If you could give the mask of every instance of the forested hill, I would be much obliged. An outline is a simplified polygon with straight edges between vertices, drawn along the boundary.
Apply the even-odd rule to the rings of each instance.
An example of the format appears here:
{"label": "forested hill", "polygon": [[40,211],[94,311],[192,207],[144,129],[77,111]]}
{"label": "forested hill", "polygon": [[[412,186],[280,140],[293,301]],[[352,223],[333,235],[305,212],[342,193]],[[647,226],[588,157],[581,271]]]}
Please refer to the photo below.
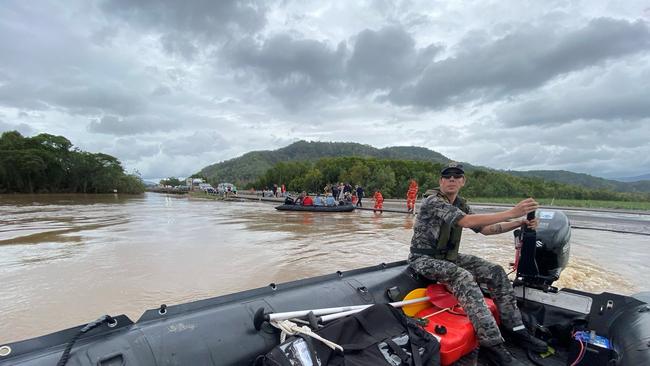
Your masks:
{"label": "forested hill", "polygon": [[[451,161],[447,157],[437,152],[421,147],[409,147],[403,146],[378,149],[369,145],[354,143],[330,142],[315,142],[299,141],[280,149],[269,151],[253,151],[236,158],[208,166],[201,170],[197,175],[207,177],[210,182],[231,182],[241,186],[256,181],[268,170],[280,162],[296,162],[303,161],[313,163],[323,158],[350,157],[422,161],[436,163],[445,163]],[[628,182],[622,182],[595,177],[590,175],[559,170],[539,170],[535,171],[500,171],[514,176],[541,178],[548,181],[580,186],[592,189],[602,189],[620,192],[650,192],[650,181]],[[478,169],[490,171],[493,170],[464,163],[468,170]]]}
{"label": "forested hill", "polygon": [[299,141],[280,149],[271,151],[255,151],[244,154],[243,156],[208,166],[202,169],[198,174],[207,177],[209,181],[214,182],[228,181],[242,185],[256,180],[276,164],[280,162],[301,161],[313,162],[326,157],[371,157],[381,159],[394,159],[424,161],[443,163],[449,162],[451,160],[440,153],[421,147],[410,147],[402,146],[379,149],[371,146],[357,143],[329,142],[315,142]]}
{"label": "forested hill", "polygon": [[[365,188],[367,193],[371,195],[376,190],[380,190],[385,198],[404,198],[409,187],[409,179],[416,179],[422,192],[438,186],[439,178],[438,173],[444,164],[421,161],[352,157],[339,157],[337,158],[323,158],[313,163],[301,161],[279,163],[270,169],[255,182],[246,187],[270,187],[274,184],[285,184],[289,191],[323,192],[326,185],[335,182],[348,182],[353,185],[359,185]],[[592,189],[555,182],[548,182],[538,178],[517,177],[493,170],[476,168],[466,171],[467,180],[472,183],[463,188],[463,196],[471,199],[484,197],[497,198],[531,197],[554,200],[558,199],[581,200],[624,201],[637,203],[650,201],[650,193],[625,193],[599,189]]]}
{"label": "forested hill", "polygon": [[643,175],[628,177],[620,177],[616,180],[623,182],[634,182],[646,180],[650,180],[650,173],[648,173]]}
{"label": "forested hill", "polygon": [[144,185],[138,176],[127,174],[118,159],[107,154],[85,152],[73,147],[72,143],[64,137],[47,134],[41,134],[31,137],[25,137],[15,130],[0,134],[0,193],[111,193],[116,191],[120,193],[144,193]]}
{"label": "forested hill", "polygon": [[560,170],[534,170],[530,171],[503,171],[509,174],[522,177],[532,177],[541,178],[545,180],[550,181],[580,186],[593,189],[602,189],[620,192],[650,192],[650,180],[644,180],[633,182],[623,182],[596,177],[586,174]]}

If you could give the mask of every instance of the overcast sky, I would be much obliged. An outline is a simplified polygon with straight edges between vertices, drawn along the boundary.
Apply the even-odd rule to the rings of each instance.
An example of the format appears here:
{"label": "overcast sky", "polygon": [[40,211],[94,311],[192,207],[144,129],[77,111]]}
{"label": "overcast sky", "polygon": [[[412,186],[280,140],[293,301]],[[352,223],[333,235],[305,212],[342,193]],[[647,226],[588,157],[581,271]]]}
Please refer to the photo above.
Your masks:
{"label": "overcast sky", "polygon": [[17,130],[28,136],[43,132],[67,137],[74,145],[86,151],[107,153],[119,157],[128,171],[138,170],[145,178],[189,175],[210,164],[235,157],[252,150],[277,149],[298,140],[359,142],[377,147],[421,145],[457,160],[500,169],[563,169],[605,177],[650,174],[650,1],[485,1],[236,1],[217,0],[184,1],[130,0],[106,1],[5,1],[0,2],[0,131]]}

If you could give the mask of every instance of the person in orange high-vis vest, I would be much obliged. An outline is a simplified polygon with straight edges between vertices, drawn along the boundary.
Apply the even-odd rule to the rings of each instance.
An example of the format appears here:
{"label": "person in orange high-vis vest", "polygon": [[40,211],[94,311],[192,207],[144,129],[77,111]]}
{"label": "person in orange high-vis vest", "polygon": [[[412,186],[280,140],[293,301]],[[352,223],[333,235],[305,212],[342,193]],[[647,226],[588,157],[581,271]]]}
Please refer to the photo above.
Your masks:
{"label": "person in orange high-vis vest", "polygon": [[409,187],[407,193],[407,211],[414,214],[415,204],[419,188],[417,182],[413,179],[411,179]]}
{"label": "person in orange high-vis vest", "polygon": [[375,203],[374,207],[373,212],[376,212],[378,210],[381,212],[379,213],[383,213],[383,203],[384,199],[380,191],[378,190],[376,190],[374,194],[374,199]]}

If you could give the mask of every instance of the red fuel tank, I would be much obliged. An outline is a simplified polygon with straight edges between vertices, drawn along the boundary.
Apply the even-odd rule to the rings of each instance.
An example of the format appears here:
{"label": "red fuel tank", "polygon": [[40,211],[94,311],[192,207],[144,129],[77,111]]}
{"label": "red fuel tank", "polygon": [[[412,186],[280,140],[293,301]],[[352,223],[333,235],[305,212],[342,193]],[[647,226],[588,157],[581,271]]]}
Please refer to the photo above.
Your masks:
{"label": "red fuel tank", "polygon": [[[417,313],[415,317],[420,318],[428,319],[428,323],[424,328],[439,339],[440,344],[441,362],[443,366],[450,365],[463,356],[471,352],[478,347],[478,341],[473,327],[469,319],[462,308],[458,305],[458,301],[451,293],[447,291],[445,286],[441,284],[434,284],[427,287],[427,294],[434,306],[423,310]],[[491,299],[485,298],[488,307],[499,324],[499,317],[497,307]]]}

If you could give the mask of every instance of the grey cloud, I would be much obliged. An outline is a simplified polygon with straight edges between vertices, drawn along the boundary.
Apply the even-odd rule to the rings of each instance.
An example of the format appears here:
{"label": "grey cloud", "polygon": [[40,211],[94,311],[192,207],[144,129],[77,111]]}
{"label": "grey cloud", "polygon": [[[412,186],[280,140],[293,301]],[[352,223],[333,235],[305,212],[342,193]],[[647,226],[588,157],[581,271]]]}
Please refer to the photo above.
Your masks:
{"label": "grey cloud", "polygon": [[164,142],[161,147],[161,151],[168,156],[174,156],[178,155],[185,156],[196,156],[207,152],[224,150],[228,148],[229,144],[221,135],[215,132],[195,132],[194,134],[187,136],[180,136],[174,139],[171,139]]}
{"label": "grey cloud", "polygon": [[[614,124],[610,121],[600,120],[580,120],[560,125],[552,125],[541,128],[537,126],[523,126],[519,128],[502,128],[494,127],[487,129],[477,125],[469,125],[458,130],[454,135],[463,137],[449,136],[452,144],[463,145],[458,150],[448,156],[485,166],[519,170],[546,169],[561,169],[594,174],[600,176],[612,173],[635,171],[644,171],[647,166],[647,158],[650,154],[650,147],[647,143],[647,137],[650,133],[650,119]],[[476,141],[476,144],[463,144],[464,141]]]}
{"label": "grey cloud", "polygon": [[405,105],[411,104],[437,108],[453,102],[501,96],[511,93],[535,88],[560,75],[601,63],[609,59],[620,58],[626,55],[650,49],[650,32],[646,23],[642,21],[631,22],[608,18],[599,18],[591,21],[583,28],[567,33],[558,32],[553,33],[547,29],[530,29],[514,32],[489,44],[463,49],[455,56],[434,63],[429,66],[415,85],[404,87],[391,93],[390,98],[394,103]]}
{"label": "grey cloud", "polygon": [[145,101],[136,94],[121,87],[108,85],[102,86],[97,86],[87,85],[81,86],[59,85],[51,85],[43,89],[37,91],[37,95],[39,95],[46,101],[65,108],[72,114],[95,114],[105,112],[123,115],[130,115],[141,112],[145,109]]}
{"label": "grey cloud", "polygon": [[292,77],[276,81],[270,84],[267,89],[269,93],[279,100],[287,110],[293,111],[309,109],[320,103],[324,102],[326,92],[321,85],[315,82],[307,76],[303,74],[294,74]]}
{"label": "grey cloud", "polygon": [[323,84],[341,77],[343,69],[343,57],[346,51],[344,44],[339,44],[338,49],[333,49],[326,43],[313,40],[297,40],[286,34],[273,36],[261,44],[256,43],[251,39],[240,43],[232,49],[227,50],[227,54],[233,67],[251,68],[258,72],[266,79],[272,81],[286,81],[298,75],[306,77],[315,82]]}
{"label": "grey cloud", "polygon": [[213,1],[209,0],[185,2],[170,0],[159,1],[155,0],[109,0],[102,3],[102,8],[106,14],[113,15],[125,20],[131,25],[153,30],[163,34],[162,41],[165,49],[174,53],[179,52],[185,56],[191,56],[197,49],[192,44],[193,40],[209,43],[230,38],[242,34],[252,34],[262,29],[266,23],[266,5],[265,1],[247,0],[242,1],[234,0],[225,0]]}
{"label": "grey cloud", "polygon": [[139,160],[156,155],[160,152],[160,148],[159,143],[142,141],[136,138],[129,137],[125,138],[120,138],[116,140],[114,146],[108,150],[110,154],[116,156],[122,160],[138,161]]}
{"label": "grey cloud", "polygon": [[176,83],[182,84],[185,80],[187,77],[187,73],[184,69],[180,68],[170,68],[166,70],[166,74],[168,78],[172,81]]}
{"label": "grey cloud", "polygon": [[546,90],[538,92],[521,100],[506,104],[496,109],[497,120],[508,126],[559,124],[581,119],[588,120],[631,121],[636,121],[646,118],[650,118],[650,100],[648,96],[647,86],[650,82],[650,67],[647,67],[648,57],[641,57],[636,63],[628,60],[606,70],[596,70],[583,76],[576,81],[557,84]]}
{"label": "grey cloud", "polygon": [[117,34],[118,30],[114,27],[104,26],[98,30],[94,31],[91,35],[89,39],[95,44],[99,46],[109,46]]}
{"label": "grey cloud", "polygon": [[19,132],[23,135],[28,136],[34,134],[34,130],[28,125],[24,123],[14,124],[5,122],[1,120],[0,121],[0,134],[3,132],[9,131],[13,131],[15,130]]}
{"label": "grey cloud", "polygon": [[553,96],[546,98],[539,98],[503,108],[498,115],[498,119],[506,124],[511,126],[536,124],[540,125],[549,124],[559,124],[578,119],[598,119],[602,120],[650,118],[650,100],[647,95],[647,91],[642,93],[608,90],[609,95],[598,95],[582,94],[578,91],[564,97]]}
{"label": "grey cloud", "polygon": [[206,160],[202,157],[190,156],[168,156],[160,154],[155,156],[143,159],[134,165],[141,172],[143,177],[160,179],[161,178],[173,176],[178,177],[186,177],[198,171],[203,167],[214,163],[216,160],[212,158]]}
{"label": "grey cloud", "polygon": [[440,48],[433,45],[421,50],[416,49],[414,39],[402,27],[387,27],[378,31],[364,30],[358,35],[350,58],[347,65],[349,74],[357,86],[372,89],[377,88],[398,87],[408,83],[416,76],[431,62]]}
{"label": "grey cloud", "polygon": [[371,91],[378,89],[398,87],[408,82],[421,73],[439,51],[440,47],[432,45],[422,49],[416,48],[414,39],[402,27],[392,26],[375,31],[366,29],[356,36],[353,48],[351,52],[343,41],[335,47],[325,42],[307,39],[296,39],[287,34],[278,34],[260,43],[250,39],[227,48],[222,52],[232,67],[254,71],[267,86],[268,91],[290,108],[296,109],[296,103],[308,103],[312,100],[332,95],[338,97],[348,89]]}
{"label": "grey cloud", "polygon": [[0,105],[2,106],[26,109],[31,110],[46,110],[50,108],[43,100],[34,97],[36,93],[36,86],[25,82],[15,82],[11,80],[0,85]]}
{"label": "grey cloud", "polygon": [[96,86],[97,80],[76,80],[72,77],[65,82],[59,82],[56,77],[50,79],[41,81],[19,80],[15,78],[0,85],[0,104],[9,107],[16,107],[31,110],[46,110],[54,108],[61,108],[72,114],[95,114],[106,112],[123,115],[129,115],[143,110],[145,103],[143,99],[133,92],[113,83],[108,83]]}
{"label": "grey cloud", "polygon": [[288,35],[284,34],[275,36],[259,44],[251,39],[224,50],[224,54],[232,67],[253,71],[266,83],[270,93],[279,99],[290,109],[295,109],[323,94],[330,93],[340,87],[340,83],[344,70],[344,57],[346,53],[346,47],[341,42],[335,50],[326,43],[312,40],[296,40]]}
{"label": "grey cloud", "polygon": [[171,54],[178,55],[182,56],[187,59],[192,59],[198,52],[199,48],[193,40],[187,37],[174,34],[167,34],[162,36],[160,40],[164,50]]}
{"label": "grey cloud", "polygon": [[178,123],[170,119],[166,119],[155,116],[135,116],[124,118],[112,115],[107,115],[99,119],[94,120],[89,123],[87,127],[89,132],[116,135],[133,135],[147,133],[151,133],[159,131],[170,131],[181,127]]}
{"label": "grey cloud", "polygon": [[[103,25],[89,9],[79,9],[72,6],[63,8],[56,2],[51,3],[45,2],[36,7],[22,2],[7,3],[5,12],[0,12],[0,81],[0,105],[31,110],[55,110],[73,114],[98,114],[107,113],[127,115],[142,110],[144,102],[132,86],[144,81],[128,67],[134,65],[120,53],[121,49],[111,49],[110,40],[114,27]],[[88,11],[87,17],[77,19],[79,11]],[[76,22],[70,22],[68,17],[74,18]]]}
{"label": "grey cloud", "polygon": [[168,86],[164,85],[161,85],[157,87],[151,92],[152,97],[153,96],[162,96],[171,94],[171,90]]}

